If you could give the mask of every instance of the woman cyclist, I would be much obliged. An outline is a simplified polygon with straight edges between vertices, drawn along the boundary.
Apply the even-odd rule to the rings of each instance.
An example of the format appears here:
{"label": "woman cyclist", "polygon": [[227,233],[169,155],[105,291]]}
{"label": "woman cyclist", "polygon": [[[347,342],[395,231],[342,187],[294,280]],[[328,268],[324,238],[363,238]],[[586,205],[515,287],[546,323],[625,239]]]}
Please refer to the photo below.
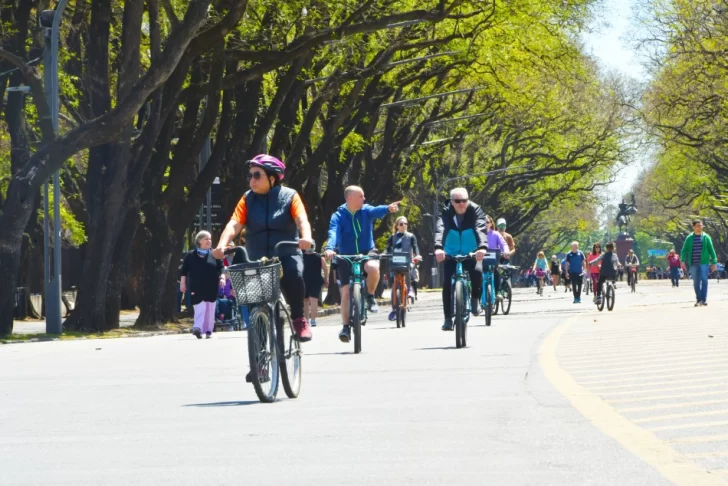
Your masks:
{"label": "woman cyclist", "polygon": [[547,274],[548,264],[543,251],[538,251],[537,258],[534,263],[532,268],[535,274],[538,279],[537,294],[541,294],[541,290],[544,286],[544,280]]}
{"label": "woman cyclist", "polygon": [[[419,251],[417,240],[414,234],[407,231],[408,227],[408,221],[406,217],[400,215],[396,220],[392,230],[393,234],[389,237],[386,247],[386,253],[407,253],[410,255],[412,264],[416,264],[421,258]],[[392,310],[387,318],[391,321],[396,320],[395,299],[395,290],[394,286],[395,280],[395,275],[391,272],[390,278],[392,293],[391,291]],[[410,272],[408,271],[405,278],[408,290],[408,297],[414,297],[414,290],[411,284]]]}
{"label": "woman cyclist", "polygon": [[[602,253],[600,243],[595,243],[593,246],[592,252],[587,255],[587,260],[589,272],[592,283],[592,288],[596,289],[599,281],[600,269],[601,264],[601,260],[597,260]],[[596,291],[595,290],[593,299],[595,303],[597,299]]]}
{"label": "woman cyclist", "polygon": [[[215,258],[222,259],[227,245],[245,226],[246,232],[246,249],[251,260],[257,260],[264,257],[270,258],[279,256],[283,272],[281,286],[287,301],[291,308],[291,316],[298,339],[302,342],[310,341],[312,337],[310,326],[304,316],[304,300],[303,259],[301,250],[307,250],[312,247],[311,228],[301,199],[296,190],[281,186],[286,166],[278,159],[269,155],[261,154],[246,163],[249,167],[248,178],[251,190],[247,191],[240,200],[230,221],[223,232],[216,248],[212,253]],[[298,248],[283,247],[275,254],[275,245],[283,241],[298,241]]]}

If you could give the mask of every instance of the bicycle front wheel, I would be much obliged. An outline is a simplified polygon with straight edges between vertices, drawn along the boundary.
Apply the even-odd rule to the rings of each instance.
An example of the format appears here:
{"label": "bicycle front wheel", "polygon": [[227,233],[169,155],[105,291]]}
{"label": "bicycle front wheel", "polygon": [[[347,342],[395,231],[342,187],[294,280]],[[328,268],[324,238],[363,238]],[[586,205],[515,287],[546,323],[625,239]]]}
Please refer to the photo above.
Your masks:
{"label": "bicycle front wheel", "polygon": [[252,381],[256,394],[260,401],[268,403],[275,401],[279,384],[279,366],[277,348],[274,327],[271,322],[267,306],[263,305],[256,308],[250,318],[248,333],[248,350]]}
{"label": "bicycle front wheel", "polygon": [[[484,310],[485,318],[485,325],[490,327],[492,318],[494,306],[492,291],[491,283],[487,282],[485,285],[485,291],[486,301]],[[505,300],[501,305],[505,315]]]}
{"label": "bicycle front wheel", "polygon": [[612,311],[614,307],[615,299],[615,293],[614,288],[611,284],[607,286],[606,293],[607,306],[609,311]]}
{"label": "bicycle front wheel", "polygon": [[275,311],[277,327],[276,332],[278,343],[278,351],[280,359],[280,369],[281,379],[285,393],[290,398],[296,398],[299,396],[302,382],[302,353],[300,341],[297,338],[292,324],[292,320],[285,306],[280,300],[276,305]]}
{"label": "bicycle front wheel", "polygon": [[455,298],[455,314],[456,348],[461,348],[465,346],[465,318],[464,313],[466,312],[465,307],[465,294],[463,281],[457,281],[454,288]]}
{"label": "bicycle front wheel", "polygon": [[503,315],[508,315],[511,309],[512,297],[512,289],[510,283],[506,280],[502,281],[503,289],[503,299],[501,304],[503,312]]}
{"label": "bicycle front wheel", "polygon": [[405,323],[407,308],[407,288],[403,277],[398,286],[398,290],[396,307],[397,315],[397,328],[405,327]]}
{"label": "bicycle front wheel", "polygon": [[361,284],[355,282],[351,287],[350,291],[351,293],[351,307],[352,311],[351,322],[350,322],[352,331],[354,334],[354,352],[357,354],[361,352],[362,342],[361,330],[362,318],[362,303]]}
{"label": "bicycle front wheel", "polygon": [[397,328],[402,328],[401,313],[401,286],[399,282],[399,278],[395,276],[395,278],[392,290],[392,297],[393,303],[396,319]]}

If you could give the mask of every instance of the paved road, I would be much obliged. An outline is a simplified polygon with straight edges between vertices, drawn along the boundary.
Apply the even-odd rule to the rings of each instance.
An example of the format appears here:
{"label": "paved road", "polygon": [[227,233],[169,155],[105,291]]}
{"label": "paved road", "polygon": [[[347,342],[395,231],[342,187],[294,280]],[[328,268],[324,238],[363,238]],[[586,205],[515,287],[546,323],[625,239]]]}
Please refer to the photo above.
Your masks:
{"label": "paved road", "polygon": [[[493,328],[485,328],[480,317],[470,329],[468,349],[454,350],[454,334],[440,331],[441,309],[435,294],[425,295],[411,314],[407,329],[397,330],[380,313],[365,328],[363,354],[336,340],[338,316],[322,320],[306,350],[303,394],[298,400],[283,399],[272,405],[258,404],[251,386],[244,383],[246,368],[246,333],[216,333],[212,339],[199,341],[186,335],[128,339],[0,345],[0,484],[245,484],[253,481],[286,484],[600,484],[720,484],[728,464],[721,442],[694,442],[710,433],[716,424],[685,436],[694,439],[673,449],[673,430],[650,431],[640,419],[663,415],[663,410],[631,410],[644,404],[606,402],[596,387],[634,384],[631,373],[656,369],[637,363],[653,356],[667,358],[681,354],[682,361],[647,376],[655,389],[682,364],[693,381],[710,376],[686,363],[700,359],[711,373],[725,377],[717,346],[709,357],[690,341],[714,332],[711,342],[725,347],[726,335],[717,318],[728,310],[728,302],[711,287],[711,308],[688,309],[689,289],[673,289],[644,284],[637,295],[628,295],[622,287],[614,313],[597,313],[590,304],[574,305],[563,292],[548,291],[542,299],[527,290],[518,291],[511,316],[496,316]],[[689,322],[674,339],[656,327],[678,307]],[[678,472],[657,460],[667,454]],[[650,423],[660,427],[675,425],[670,418]],[[725,391],[725,381],[714,380],[717,391]],[[699,422],[719,422],[716,414]],[[649,348],[656,352],[648,356],[637,352]],[[685,457],[694,453],[711,457]]]}

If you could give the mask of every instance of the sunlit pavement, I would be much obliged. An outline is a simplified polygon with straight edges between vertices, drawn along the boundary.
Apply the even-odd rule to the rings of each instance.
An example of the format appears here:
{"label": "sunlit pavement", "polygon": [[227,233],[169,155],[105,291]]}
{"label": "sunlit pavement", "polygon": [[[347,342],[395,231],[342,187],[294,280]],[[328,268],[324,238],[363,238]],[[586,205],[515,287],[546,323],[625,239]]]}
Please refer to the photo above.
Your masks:
{"label": "sunlit pavement", "polygon": [[[542,298],[532,289],[517,289],[510,316],[496,316],[488,329],[482,316],[470,321],[467,349],[454,349],[455,333],[441,331],[442,312],[438,293],[422,293],[403,330],[386,320],[387,308],[371,318],[363,333],[363,352],[359,355],[337,339],[339,316],[322,319],[305,349],[303,394],[296,400],[285,399],[282,389],[275,404],[260,404],[244,376],[247,371],[246,333],[216,333],[211,340],[198,340],[188,335],[1,345],[0,354],[0,484],[243,484],[251,481],[287,484],[667,484],[692,480],[692,484],[722,484],[728,464],[726,440],[726,369],[726,319],[728,282],[711,283],[709,308],[692,308],[692,288],[672,289],[668,281],[639,284],[637,294],[630,295],[625,283],[618,288],[616,310],[599,312],[585,295],[582,304],[573,304],[571,295],[548,288]],[[608,430],[611,423],[623,424],[619,430]],[[668,457],[667,466],[653,456]]]}

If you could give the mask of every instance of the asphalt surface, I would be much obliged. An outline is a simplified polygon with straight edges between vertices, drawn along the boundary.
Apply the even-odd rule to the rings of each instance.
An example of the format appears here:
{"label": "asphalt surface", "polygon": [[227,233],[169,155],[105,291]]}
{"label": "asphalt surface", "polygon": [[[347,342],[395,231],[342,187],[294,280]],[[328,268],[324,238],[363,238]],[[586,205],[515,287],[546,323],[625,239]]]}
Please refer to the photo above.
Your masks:
{"label": "asphalt surface", "polygon": [[[438,294],[423,294],[409,316],[407,329],[398,329],[386,319],[385,308],[364,327],[362,354],[353,355],[353,345],[338,342],[338,315],[320,320],[312,342],[304,345],[304,383],[299,400],[280,399],[274,404],[260,404],[244,378],[247,371],[246,332],[216,333],[211,340],[197,340],[187,334],[129,339],[67,341],[0,345],[0,484],[237,484],[272,482],[280,484],[555,484],[723,484],[728,466],[726,430],[711,422],[728,422],[728,415],[665,418],[645,423],[635,421],[683,412],[716,411],[728,407],[725,377],[726,338],[727,284],[711,285],[710,307],[693,309],[689,288],[671,289],[669,282],[642,284],[634,296],[620,286],[615,311],[598,313],[591,303],[573,304],[569,294],[548,289],[542,298],[532,290],[517,290],[511,315],[494,317],[492,328],[486,328],[482,317],[471,319],[467,349],[454,349],[455,333],[441,331],[442,317]],[[676,475],[654,458],[657,449],[609,427],[596,410],[603,406],[608,413],[655,439],[670,455],[670,462],[691,465]],[[677,377],[681,365],[681,379],[715,386],[694,391],[716,391],[716,395],[697,398],[666,390],[650,395],[645,391]],[[612,403],[617,396],[599,396],[605,386],[631,386],[650,379],[649,386],[620,389],[619,401],[649,397],[655,401]],[[708,402],[669,409],[637,409],[673,401]],[[679,354],[682,360],[661,368],[648,360],[661,358],[664,364]],[[682,424],[686,428],[649,431],[648,427],[667,427]],[[678,334],[659,326],[670,319]],[[709,382],[697,381],[711,376],[723,377]],[[583,406],[586,397],[599,406]],[[704,439],[715,431],[720,440]],[[706,349],[701,342],[709,339],[713,348]],[[676,437],[690,440],[672,443]]]}

